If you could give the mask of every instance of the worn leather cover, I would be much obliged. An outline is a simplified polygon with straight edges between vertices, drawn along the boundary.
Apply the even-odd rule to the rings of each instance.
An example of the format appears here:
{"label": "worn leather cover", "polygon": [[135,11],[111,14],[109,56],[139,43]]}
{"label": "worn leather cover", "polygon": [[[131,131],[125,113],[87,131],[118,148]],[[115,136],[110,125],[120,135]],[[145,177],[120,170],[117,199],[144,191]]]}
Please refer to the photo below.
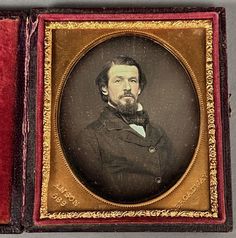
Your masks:
{"label": "worn leather cover", "polygon": [[[227,77],[226,37],[225,16],[224,8],[175,8],[137,9],[124,9],[49,9],[34,10],[30,12],[18,12],[4,11],[0,12],[0,141],[0,233],[19,233],[24,230],[32,232],[37,231],[175,231],[230,231],[232,227],[232,212],[230,158],[228,100]],[[203,219],[185,218],[176,219],[170,217],[157,219],[144,217],[136,218],[95,219],[40,220],[39,215],[40,211],[40,187],[42,174],[33,171],[40,171],[42,164],[35,158],[42,156],[42,148],[37,147],[36,141],[43,140],[41,130],[43,122],[41,113],[37,113],[38,108],[42,108],[43,84],[39,79],[43,74],[43,62],[39,60],[38,55],[44,55],[44,42],[37,39],[44,29],[42,24],[40,33],[38,27],[38,18],[40,14],[49,15],[53,19],[53,14],[61,14],[61,20],[65,20],[66,16],[72,14],[95,14],[102,17],[106,14],[147,14],[166,13],[179,15],[192,12],[200,14],[206,12],[216,12],[219,17],[219,43],[214,47],[219,47],[219,63],[218,67],[220,74],[218,103],[222,121],[222,152],[222,166],[218,168],[219,176],[222,176],[224,182],[219,183],[218,191],[220,195],[219,202],[220,206],[219,210],[222,216],[219,223]],[[25,17],[30,15],[30,21]]]}

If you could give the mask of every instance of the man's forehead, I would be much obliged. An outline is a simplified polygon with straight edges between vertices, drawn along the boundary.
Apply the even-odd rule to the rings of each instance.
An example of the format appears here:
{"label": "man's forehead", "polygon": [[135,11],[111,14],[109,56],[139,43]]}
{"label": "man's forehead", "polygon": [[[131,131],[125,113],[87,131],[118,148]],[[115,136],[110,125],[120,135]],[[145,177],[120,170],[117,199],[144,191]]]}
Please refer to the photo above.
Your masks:
{"label": "man's forehead", "polygon": [[132,65],[114,65],[116,64],[112,65],[109,71],[108,70],[108,75],[109,77],[116,76],[123,76],[121,75],[134,77],[136,76],[137,78],[139,74],[138,69],[136,66]]}

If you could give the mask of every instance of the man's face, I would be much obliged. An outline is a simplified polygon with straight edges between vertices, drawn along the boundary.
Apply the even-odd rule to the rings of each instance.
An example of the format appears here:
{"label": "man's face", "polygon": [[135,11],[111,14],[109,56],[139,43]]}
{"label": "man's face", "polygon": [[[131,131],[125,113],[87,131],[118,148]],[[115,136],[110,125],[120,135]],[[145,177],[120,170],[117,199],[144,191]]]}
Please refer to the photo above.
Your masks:
{"label": "man's face", "polygon": [[114,105],[118,105],[125,106],[128,104],[132,106],[132,105],[136,105],[137,100],[139,95],[141,91],[139,85],[139,76],[138,69],[136,66],[124,65],[113,65],[108,72],[108,86],[103,87],[102,90],[104,95],[108,95],[109,101]]}

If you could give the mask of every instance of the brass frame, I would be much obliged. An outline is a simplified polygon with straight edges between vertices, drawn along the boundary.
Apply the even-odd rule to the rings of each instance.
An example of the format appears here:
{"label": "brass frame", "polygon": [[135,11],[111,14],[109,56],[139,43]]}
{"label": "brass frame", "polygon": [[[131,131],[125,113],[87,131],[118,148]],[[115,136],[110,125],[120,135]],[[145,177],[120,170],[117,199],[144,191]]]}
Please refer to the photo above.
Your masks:
{"label": "brass frame", "polygon": [[[44,97],[43,120],[43,158],[42,179],[41,196],[40,219],[50,218],[48,219],[95,218],[109,218],[132,217],[140,217],[144,216],[149,217],[195,217],[218,218],[218,202],[217,179],[217,165],[216,150],[215,127],[215,119],[213,75],[213,35],[212,22],[209,20],[180,20],[178,21],[163,21],[147,22],[143,21],[135,22],[95,22],[50,22],[45,24],[45,51],[44,74]],[[48,185],[50,177],[50,158],[51,130],[57,130],[57,124],[52,125],[51,120],[53,116],[57,117],[56,113],[60,97],[60,93],[65,83],[67,75],[74,64],[81,57],[82,53],[86,52],[95,45],[106,39],[115,35],[114,33],[102,37],[83,49],[71,62],[64,75],[56,97],[55,108],[52,108],[51,80],[52,60],[52,32],[56,29],[103,29],[104,27],[108,28],[117,29],[116,34],[122,34],[131,33],[142,35],[153,39],[162,45],[176,56],[188,71],[194,83],[198,96],[200,107],[200,130],[198,144],[192,161],[186,172],[174,187],[159,197],[145,203],[128,205],[112,203],[110,204],[125,208],[134,207],[139,207],[161,199],[166,196],[178,186],[191,169],[196,157],[201,139],[203,127],[202,125],[204,120],[203,115],[207,115],[209,158],[210,190],[210,211],[188,211],[170,210],[166,209],[162,210],[152,210],[138,209],[134,211],[127,210],[125,211],[121,210],[109,211],[56,212],[50,213],[47,208],[48,190]],[[188,63],[182,55],[165,42],[153,35],[141,31],[146,28],[160,29],[204,28],[206,32],[206,102],[207,108],[204,108],[203,101],[196,77]],[[87,190],[90,194],[106,203],[110,203],[94,194]],[[60,143],[57,136],[56,144],[60,147]]]}

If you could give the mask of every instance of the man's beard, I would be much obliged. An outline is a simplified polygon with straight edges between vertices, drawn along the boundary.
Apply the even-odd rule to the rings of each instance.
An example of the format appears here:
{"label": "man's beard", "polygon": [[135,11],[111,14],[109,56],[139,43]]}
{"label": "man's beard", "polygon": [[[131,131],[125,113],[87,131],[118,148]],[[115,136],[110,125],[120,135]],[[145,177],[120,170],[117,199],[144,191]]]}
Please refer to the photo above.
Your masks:
{"label": "man's beard", "polygon": [[123,104],[119,102],[118,102],[116,107],[118,112],[120,112],[122,115],[127,116],[133,115],[136,114],[138,107],[138,105],[136,101],[132,102],[131,101],[130,99],[126,99],[126,103],[124,104]]}
{"label": "man's beard", "polygon": [[122,104],[119,100],[118,103],[115,103],[110,100],[110,102],[114,107],[115,105],[116,110],[122,115],[127,116],[135,115],[137,111],[138,107],[137,101],[134,96],[131,92],[127,92],[125,93],[118,98],[121,99],[124,97],[125,97],[129,96],[133,98],[133,102],[132,103],[132,99],[129,98],[125,99],[125,104]]}
{"label": "man's beard", "polygon": [[146,128],[146,126],[149,122],[149,118],[147,112],[143,110],[138,111],[138,104],[139,104],[134,96],[131,92],[127,92],[123,95],[118,98],[121,99],[126,96],[129,96],[133,98],[133,100],[129,98],[126,98],[125,100],[125,104],[122,104],[119,100],[118,103],[115,103],[110,100],[109,101],[113,108],[115,108],[116,112],[126,123],[130,124],[134,124],[142,126],[145,128]]}

